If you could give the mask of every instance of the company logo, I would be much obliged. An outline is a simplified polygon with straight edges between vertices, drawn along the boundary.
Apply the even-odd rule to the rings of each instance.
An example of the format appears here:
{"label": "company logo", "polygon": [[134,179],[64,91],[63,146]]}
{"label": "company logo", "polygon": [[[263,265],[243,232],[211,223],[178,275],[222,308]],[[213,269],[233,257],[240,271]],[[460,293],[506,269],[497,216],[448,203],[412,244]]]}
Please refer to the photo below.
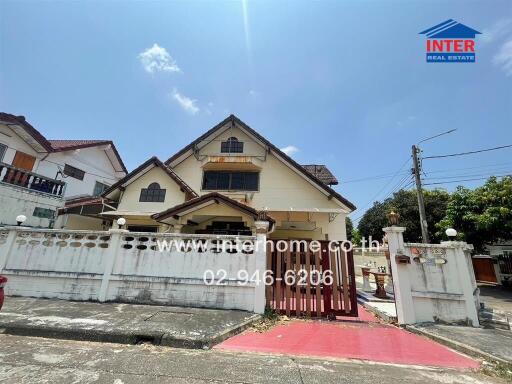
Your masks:
{"label": "company logo", "polygon": [[465,25],[451,19],[446,21],[419,33],[426,35],[426,61],[430,63],[435,62],[475,62],[475,36],[481,33]]}

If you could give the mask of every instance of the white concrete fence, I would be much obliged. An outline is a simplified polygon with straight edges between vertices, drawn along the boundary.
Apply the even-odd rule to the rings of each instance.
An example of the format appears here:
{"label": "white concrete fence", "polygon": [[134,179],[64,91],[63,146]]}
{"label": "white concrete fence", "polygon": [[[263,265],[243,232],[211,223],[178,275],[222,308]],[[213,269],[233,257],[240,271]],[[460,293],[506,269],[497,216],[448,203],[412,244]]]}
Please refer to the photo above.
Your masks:
{"label": "white concrete fence", "polygon": [[449,241],[438,244],[420,244],[404,243],[402,235],[406,228],[393,226],[384,229],[388,240],[398,320],[399,324],[410,324],[430,322],[462,323],[478,327],[479,292],[474,275],[470,253],[473,247],[464,242]]}
{"label": "white concrete fence", "polygon": [[[262,277],[266,266],[265,244],[266,240],[265,229],[267,222],[256,222],[261,229],[256,236],[233,236],[139,233],[116,230],[105,232],[29,229],[18,227],[0,227],[0,274],[7,277],[6,294],[31,297],[64,299],[82,301],[113,301],[245,310],[263,314],[265,303],[265,286],[251,281],[247,283],[240,279],[239,270],[245,270],[250,277],[258,270]],[[192,247],[172,248],[166,251],[159,251],[158,242],[164,241],[171,242],[202,241],[205,246],[200,249]],[[206,270],[227,272],[222,284],[204,282],[204,274]],[[252,243],[254,248],[251,252],[250,247],[220,248],[215,245],[220,241],[227,243]]]}

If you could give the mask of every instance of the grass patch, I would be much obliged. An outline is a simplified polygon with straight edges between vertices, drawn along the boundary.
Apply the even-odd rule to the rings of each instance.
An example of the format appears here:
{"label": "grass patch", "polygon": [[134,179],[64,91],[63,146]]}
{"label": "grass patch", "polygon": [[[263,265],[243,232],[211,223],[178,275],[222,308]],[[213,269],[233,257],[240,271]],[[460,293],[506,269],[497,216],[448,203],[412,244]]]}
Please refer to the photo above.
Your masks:
{"label": "grass patch", "polygon": [[251,328],[254,331],[261,333],[265,332],[271,329],[275,326],[290,320],[287,316],[282,316],[278,315],[275,311],[269,308],[266,308],[264,313],[261,319],[257,322],[252,325]]}
{"label": "grass patch", "polygon": [[489,361],[484,361],[481,372],[486,375],[503,379],[508,382],[512,382],[512,363],[493,362]]}

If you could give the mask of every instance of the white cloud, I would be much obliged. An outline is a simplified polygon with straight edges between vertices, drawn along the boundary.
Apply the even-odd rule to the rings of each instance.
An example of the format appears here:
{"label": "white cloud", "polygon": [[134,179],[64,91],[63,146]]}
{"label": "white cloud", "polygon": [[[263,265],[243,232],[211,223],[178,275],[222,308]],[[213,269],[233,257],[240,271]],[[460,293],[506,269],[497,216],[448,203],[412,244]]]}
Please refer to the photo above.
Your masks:
{"label": "white cloud", "polygon": [[512,31],[512,19],[500,19],[489,28],[485,28],[482,30],[482,34],[479,39],[484,43],[489,43],[493,41],[511,33]]}
{"label": "white cloud", "polygon": [[493,60],[494,64],[500,66],[507,76],[512,76],[512,39],[503,44],[499,52],[494,56]]}
{"label": "white cloud", "polygon": [[298,148],[292,145],[281,148],[280,149],[280,150],[289,156],[290,156],[298,152],[299,150]]}
{"label": "white cloud", "polygon": [[194,115],[194,114],[198,113],[200,109],[199,108],[196,104],[197,100],[193,99],[190,98],[180,93],[175,89],[174,89],[171,96],[178,103],[182,109],[189,113]]}
{"label": "white cloud", "polygon": [[147,49],[138,55],[138,59],[139,58],[144,68],[148,73],[165,72],[181,72],[181,70],[178,66],[176,62],[171,56],[165,48],[161,47],[155,43],[152,47]]}

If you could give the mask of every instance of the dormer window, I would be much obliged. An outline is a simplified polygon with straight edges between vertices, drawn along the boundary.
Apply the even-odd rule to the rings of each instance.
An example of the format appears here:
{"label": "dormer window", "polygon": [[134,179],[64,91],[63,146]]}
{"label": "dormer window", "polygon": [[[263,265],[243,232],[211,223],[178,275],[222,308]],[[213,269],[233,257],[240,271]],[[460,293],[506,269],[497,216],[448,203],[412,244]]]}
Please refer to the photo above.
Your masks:
{"label": "dormer window", "polygon": [[161,189],[159,184],[155,182],[156,183],[152,183],[146,188],[141,189],[141,192],[139,201],[142,202],[163,202],[165,201],[166,189]]}
{"label": "dormer window", "polygon": [[245,143],[238,141],[237,137],[230,137],[225,141],[221,142],[221,153],[243,153],[243,144]]}

